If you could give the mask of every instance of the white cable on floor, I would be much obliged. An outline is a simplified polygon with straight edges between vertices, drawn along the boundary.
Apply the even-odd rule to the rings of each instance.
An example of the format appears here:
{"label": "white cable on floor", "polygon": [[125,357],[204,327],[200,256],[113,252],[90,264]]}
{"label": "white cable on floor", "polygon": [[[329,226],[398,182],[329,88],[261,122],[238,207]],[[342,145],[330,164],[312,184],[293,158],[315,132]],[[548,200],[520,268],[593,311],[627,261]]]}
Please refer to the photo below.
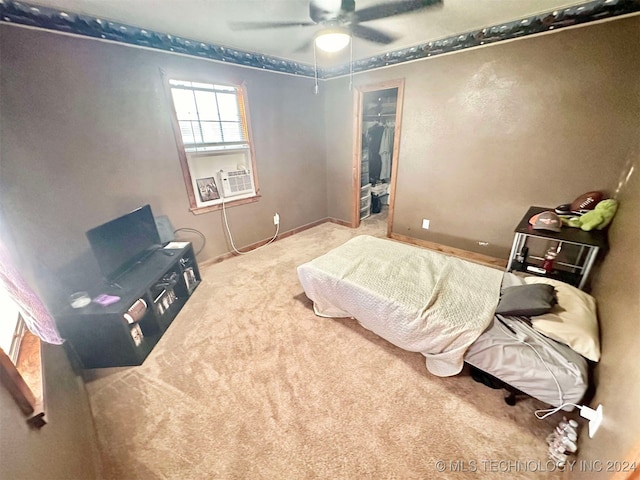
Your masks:
{"label": "white cable on floor", "polygon": [[[551,409],[546,409],[536,410],[534,413],[536,417],[541,420],[546,418],[551,415],[554,414],[563,408],[567,406],[572,406],[581,410],[585,407],[583,406],[572,403],[564,403],[558,407]],[[540,416],[543,412],[545,415]]]}
{"label": "white cable on floor", "polygon": [[248,251],[241,251],[237,249],[234,243],[233,239],[228,223],[225,204],[224,197],[221,197],[222,201],[222,205],[223,215],[226,231],[227,231],[232,248],[235,253],[242,255],[248,254],[256,251],[268,245],[274,241],[277,237],[279,233],[279,229],[280,221],[276,226],[276,231],[273,237],[265,244]]}

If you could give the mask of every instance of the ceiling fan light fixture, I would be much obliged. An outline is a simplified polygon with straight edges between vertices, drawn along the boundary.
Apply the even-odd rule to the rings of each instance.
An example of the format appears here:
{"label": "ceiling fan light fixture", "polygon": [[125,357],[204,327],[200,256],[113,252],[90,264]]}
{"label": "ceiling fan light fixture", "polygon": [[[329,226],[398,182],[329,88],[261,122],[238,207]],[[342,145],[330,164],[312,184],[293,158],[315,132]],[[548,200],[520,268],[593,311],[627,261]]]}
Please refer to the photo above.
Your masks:
{"label": "ceiling fan light fixture", "polygon": [[339,51],[345,48],[351,40],[351,36],[346,32],[338,30],[326,30],[317,35],[315,39],[315,45],[320,49],[326,52],[330,52],[331,53]]}

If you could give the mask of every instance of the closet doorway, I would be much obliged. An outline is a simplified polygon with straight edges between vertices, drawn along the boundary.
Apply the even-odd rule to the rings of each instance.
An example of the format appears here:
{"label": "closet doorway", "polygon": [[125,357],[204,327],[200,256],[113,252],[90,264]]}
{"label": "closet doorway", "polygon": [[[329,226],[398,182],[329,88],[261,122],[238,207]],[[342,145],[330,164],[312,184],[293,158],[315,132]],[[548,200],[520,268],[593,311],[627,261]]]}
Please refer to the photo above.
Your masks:
{"label": "closet doorway", "polygon": [[354,130],[355,134],[354,147],[354,179],[353,224],[356,229],[362,220],[372,215],[378,215],[388,208],[387,237],[391,234],[395,196],[396,175],[398,164],[404,85],[404,79],[356,87],[354,99]]}

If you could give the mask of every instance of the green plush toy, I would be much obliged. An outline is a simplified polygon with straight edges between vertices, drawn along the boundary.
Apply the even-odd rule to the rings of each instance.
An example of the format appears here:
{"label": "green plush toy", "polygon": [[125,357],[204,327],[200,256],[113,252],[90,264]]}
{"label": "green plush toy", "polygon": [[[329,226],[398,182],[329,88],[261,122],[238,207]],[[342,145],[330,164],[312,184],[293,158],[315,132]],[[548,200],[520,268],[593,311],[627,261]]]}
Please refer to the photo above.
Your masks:
{"label": "green plush toy", "polygon": [[582,216],[570,218],[566,223],[570,227],[580,228],[585,231],[590,231],[594,229],[601,230],[605,228],[612,220],[617,210],[618,202],[613,199],[607,199],[599,202],[594,209],[582,215]]}

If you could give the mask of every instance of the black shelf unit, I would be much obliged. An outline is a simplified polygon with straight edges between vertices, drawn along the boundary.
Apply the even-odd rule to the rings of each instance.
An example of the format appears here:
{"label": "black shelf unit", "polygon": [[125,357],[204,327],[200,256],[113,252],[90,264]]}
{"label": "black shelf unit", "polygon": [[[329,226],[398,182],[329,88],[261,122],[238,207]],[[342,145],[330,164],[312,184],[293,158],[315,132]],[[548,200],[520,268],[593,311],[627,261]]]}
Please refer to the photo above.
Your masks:
{"label": "black shelf unit", "polygon": [[528,265],[529,266],[539,267],[540,265],[536,263],[520,262],[514,260],[509,271],[518,271],[526,273],[529,275],[551,278],[576,286],[580,285],[581,276],[579,273],[557,269],[553,269],[549,274],[544,274],[533,271],[527,270]]}
{"label": "black shelf unit", "polygon": [[[118,279],[117,285],[98,282],[89,292],[92,298],[103,293],[119,296],[120,300],[108,306],[92,303],[82,308],[66,307],[55,315],[57,326],[68,347],[75,354],[84,369],[141,365],[198,286],[201,278],[192,245],[188,243],[175,249],[158,249]],[[140,300],[145,307],[142,315],[131,323],[124,317],[130,307]],[[141,337],[131,331],[139,329]]]}
{"label": "black shelf unit", "polygon": [[[553,208],[531,206],[521,219],[514,231],[514,238],[506,271],[520,271],[528,274],[555,279],[568,283],[582,289],[586,289],[591,270],[598,256],[608,249],[607,235],[605,230],[584,231],[577,228],[563,226],[559,232],[545,230],[533,229],[529,221],[533,216],[544,211],[553,211]],[[557,258],[554,264],[554,269],[548,274],[535,271],[536,267],[540,268],[542,264],[544,253],[550,245],[561,246],[562,255]],[[522,261],[518,259],[526,250],[527,256]],[[526,268],[534,266],[534,270]]]}

